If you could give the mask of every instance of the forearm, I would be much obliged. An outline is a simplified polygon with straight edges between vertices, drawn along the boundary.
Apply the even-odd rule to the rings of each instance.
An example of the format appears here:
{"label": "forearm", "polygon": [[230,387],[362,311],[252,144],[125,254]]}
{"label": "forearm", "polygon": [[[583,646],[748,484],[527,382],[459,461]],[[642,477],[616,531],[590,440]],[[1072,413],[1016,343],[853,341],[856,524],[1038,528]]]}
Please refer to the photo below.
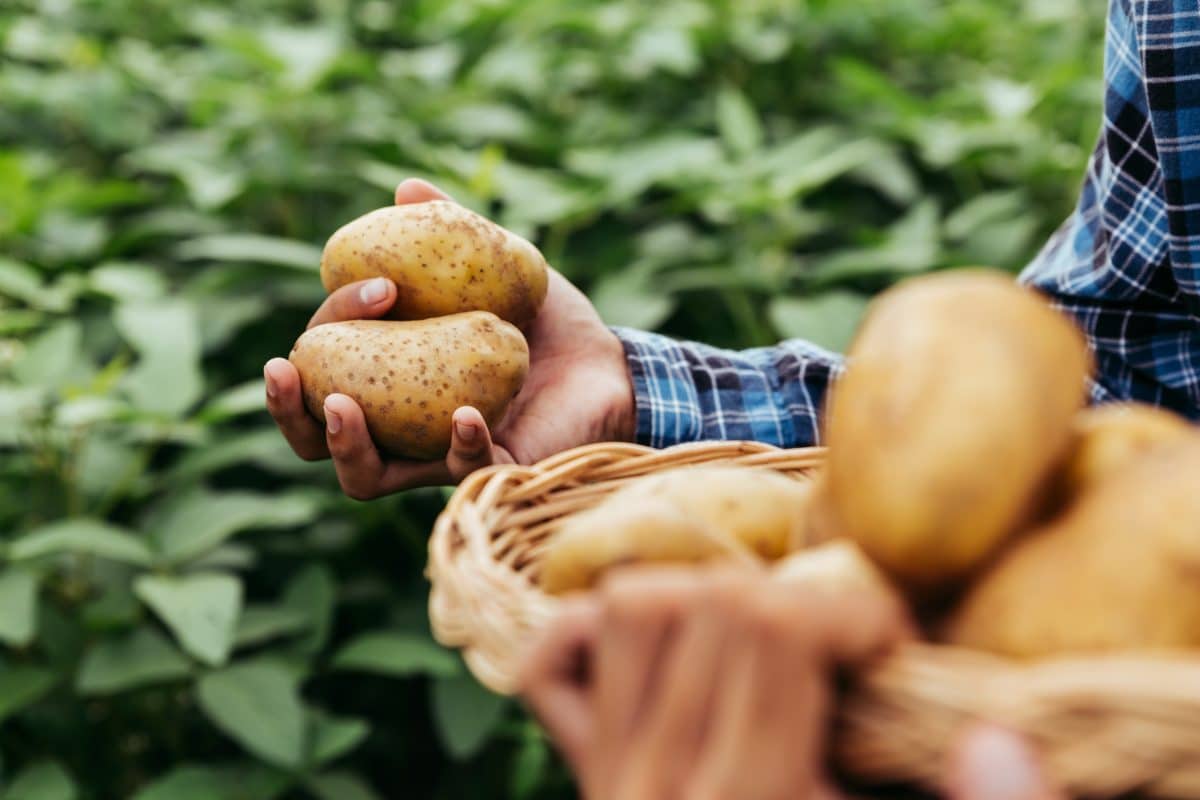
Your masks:
{"label": "forearm", "polygon": [[616,333],[624,346],[633,386],[636,410],[636,441],[656,447],[701,440],[753,440],[788,448],[819,443],[819,414],[829,387],[843,367],[839,356],[802,340],[789,340],[773,347],[741,351],[724,350],[697,343],[678,341],[656,334],[617,328]]}

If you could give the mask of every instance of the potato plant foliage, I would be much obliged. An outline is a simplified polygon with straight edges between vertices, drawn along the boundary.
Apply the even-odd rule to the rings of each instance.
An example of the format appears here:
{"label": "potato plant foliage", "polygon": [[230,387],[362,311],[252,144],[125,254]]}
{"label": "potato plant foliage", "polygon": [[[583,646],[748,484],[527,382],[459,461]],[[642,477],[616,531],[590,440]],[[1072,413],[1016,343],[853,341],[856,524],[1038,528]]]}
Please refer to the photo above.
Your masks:
{"label": "potato plant foliage", "polygon": [[434,180],[463,203],[537,243],[551,263],[587,290],[607,320],[742,348],[796,335],[841,349],[868,296],[904,275],[971,262],[1017,270],[1069,210],[1099,123],[1103,4],[1078,0],[605,0],[242,0],[7,0],[0,5],[0,763],[2,798],[567,798],[571,785],[541,735],[516,706],[481,691],[454,656],[433,644],[425,624],[424,541],[445,495],[429,490],[360,505],[341,497],[330,468],[293,457],[262,408],[261,363],[288,350],[323,293],[318,273],[322,244],[338,225],[387,202],[397,181],[412,174]]}

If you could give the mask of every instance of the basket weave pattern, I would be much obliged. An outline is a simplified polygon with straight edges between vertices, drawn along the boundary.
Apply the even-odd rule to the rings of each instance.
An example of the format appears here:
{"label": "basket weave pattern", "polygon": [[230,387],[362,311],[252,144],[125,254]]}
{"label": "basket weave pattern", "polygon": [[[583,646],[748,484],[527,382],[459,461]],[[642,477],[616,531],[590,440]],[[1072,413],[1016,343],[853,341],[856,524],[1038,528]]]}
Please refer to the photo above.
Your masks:
{"label": "basket weave pattern", "polygon": [[[1200,799],[1200,657],[1153,655],[1062,660],[1020,665],[980,653],[914,643],[863,675],[840,707],[835,752],[839,764],[852,776],[880,782],[912,782],[936,789],[948,751],[966,723],[985,718],[1020,730],[1036,743],[1053,780],[1072,796],[1109,797],[1132,792],[1148,796]],[[537,568],[547,543],[566,517],[589,508],[629,480],[665,469],[692,464],[715,463],[765,467],[805,480],[823,462],[823,448],[784,450],[753,442],[706,442],[659,450],[623,443],[594,444],[562,453],[531,466],[502,465],[475,472],[460,485],[436,524],[430,543],[428,574],[431,581],[430,616],[434,634],[442,644],[461,649],[469,669],[488,687],[505,695],[515,690],[517,664],[530,638],[547,625],[560,601],[537,590]]]}

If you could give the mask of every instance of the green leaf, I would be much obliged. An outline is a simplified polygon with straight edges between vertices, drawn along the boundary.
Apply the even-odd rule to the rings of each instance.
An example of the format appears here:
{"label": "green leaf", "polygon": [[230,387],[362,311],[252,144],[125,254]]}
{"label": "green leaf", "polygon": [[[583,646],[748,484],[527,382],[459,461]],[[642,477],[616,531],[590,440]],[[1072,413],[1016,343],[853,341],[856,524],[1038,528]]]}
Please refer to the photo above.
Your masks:
{"label": "green leaf", "polygon": [[321,249],[305,242],[254,234],[222,234],[200,237],[186,241],[177,248],[176,255],[184,260],[210,260],[268,264],[315,272],[319,270],[322,253]]}
{"label": "green leaf", "polygon": [[134,795],[132,800],[273,800],[285,790],[290,782],[287,775],[264,765],[248,763],[236,766],[178,766]]}
{"label": "green leaf", "polygon": [[307,785],[310,791],[320,800],[380,800],[380,796],[360,777],[350,772],[342,771],[334,771],[315,776],[309,780]]}
{"label": "green leaf", "polygon": [[947,237],[955,240],[966,239],[976,228],[998,221],[1006,220],[1019,215],[1028,208],[1028,200],[1021,191],[1005,191],[984,193],[976,196],[956,209],[945,218],[944,226]]}
{"label": "green leaf", "polygon": [[138,353],[139,361],[126,377],[125,385],[133,402],[141,409],[155,413],[178,415],[190,408],[203,392],[203,378],[200,368],[200,347],[196,314],[191,305],[181,300],[163,300],[150,305],[122,305],[114,311],[113,320],[122,335]]}
{"label": "green leaf", "polygon": [[0,641],[12,646],[22,647],[30,643],[36,631],[38,581],[34,575],[22,569],[9,569],[0,574]]}
{"label": "green leaf", "polygon": [[541,783],[544,774],[551,761],[549,748],[545,739],[534,725],[530,724],[527,728],[513,761],[513,770],[510,781],[510,793],[513,800],[523,800],[533,796]]}
{"label": "green leaf", "polygon": [[167,283],[163,273],[151,265],[120,262],[108,262],[89,271],[88,276],[89,284],[94,291],[104,294],[117,301],[146,301],[155,300],[165,295]]}
{"label": "green leaf", "polygon": [[887,238],[878,246],[841,251],[821,260],[813,266],[812,276],[823,281],[840,281],[868,275],[920,272],[934,267],[942,254],[940,239],[940,215],[936,203],[926,200],[915,207],[888,230]]}
{"label": "green leaf", "polygon": [[301,652],[308,654],[319,652],[325,646],[333,620],[336,597],[336,585],[332,573],[324,566],[310,563],[290,580],[283,595],[283,603],[305,615],[311,629],[296,645]]}
{"label": "green leaf", "polygon": [[142,616],[142,607],[132,592],[132,588],[123,577],[100,588],[100,595],[89,601],[82,607],[79,618],[84,628],[90,632],[107,633],[114,631],[126,631],[136,625]]}
{"label": "green leaf", "polygon": [[244,492],[217,492],[199,488],[176,496],[147,522],[157,543],[157,548],[166,564],[180,564],[208,552],[242,530],[295,527],[310,522],[316,517],[319,507],[311,492],[294,491],[273,495]]}
{"label": "green leaf", "polygon": [[265,410],[265,388],[263,380],[255,380],[229,388],[215,397],[203,407],[198,416],[206,422],[222,421],[237,416]]}
{"label": "green leaf", "polygon": [[763,133],[758,116],[745,94],[732,85],[725,85],[718,91],[716,99],[716,117],[718,129],[727,147],[736,155],[745,156],[755,151],[762,145]]}
{"label": "green leaf", "polygon": [[768,313],[772,324],[784,337],[803,339],[836,352],[845,352],[864,314],[868,301],[865,296],[845,291],[831,291],[814,297],[800,298],[779,298],[771,302]]}
{"label": "green leaf", "polygon": [[283,666],[266,661],[232,666],[205,676],[198,684],[197,696],[201,708],[214,725],[252,754],[276,766],[293,769],[301,767],[305,753],[306,713],[299,696],[296,676]]}
{"label": "green leaf", "polygon": [[[232,298],[223,293],[216,296],[196,291],[191,298],[199,317],[202,348],[205,353],[219,351],[230,344],[243,328],[277,312],[280,301],[270,302],[265,295],[254,295]],[[307,285],[306,290],[310,292],[313,287]]]}
{"label": "green leaf", "polygon": [[479,751],[499,724],[509,706],[509,701],[505,698],[491,693],[468,674],[455,677],[439,678],[433,685],[432,700],[433,714],[439,738],[451,757],[457,760],[466,760]]}
{"label": "green leaf", "polygon": [[166,481],[172,484],[190,482],[196,478],[242,463],[250,463],[271,472],[292,475],[323,474],[327,465],[303,461],[296,456],[275,426],[267,428],[241,430],[232,435],[204,442],[181,458],[173,470],[166,474]]}
{"label": "green leaf", "polygon": [[84,657],[76,679],[76,690],[83,695],[106,695],[144,686],[174,681],[189,677],[192,665],[166,638],[151,628],[141,628],[122,636],[104,639],[95,644]]}
{"label": "green leaf", "polygon": [[55,325],[30,341],[21,357],[12,367],[13,374],[22,385],[53,389],[58,388],[73,380],[80,380],[84,378],[80,352],[83,336],[82,326],[76,320],[65,320]]}
{"label": "green leaf", "polygon": [[134,591],[168,626],[185,651],[207,664],[220,665],[225,663],[232,648],[237,621],[242,601],[242,585],[240,580],[228,574],[206,574],[200,573],[181,577],[150,575],[139,576],[134,585]]}
{"label": "green leaf", "polygon": [[149,548],[135,535],[120,528],[98,520],[86,518],[75,518],[61,521],[39,528],[15,541],[9,546],[8,555],[10,560],[19,561],[65,553],[88,554],[111,560],[137,565],[149,564],[151,555]]}
{"label": "green leaf", "polygon": [[36,702],[53,687],[57,680],[53,673],[44,669],[22,666],[8,666],[0,670],[0,720],[6,719],[15,713]]}
{"label": "green leaf", "polygon": [[601,280],[592,291],[592,301],[598,312],[607,324],[646,330],[654,330],[672,314],[676,307],[675,298],[650,285],[651,279],[630,271],[613,274]]}
{"label": "green leaf", "polygon": [[895,148],[885,147],[870,162],[854,168],[850,171],[851,176],[860,183],[874,188],[890,201],[899,206],[910,206],[919,198],[921,191],[919,180],[914,170]]}
{"label": "green leaf", "polygon": [[0,294],[23,302],[36,308],[40,308],[40,304],[42,289],[42,279],[34,268],[26,264],[4,257],[0,257]]}
{"label": "green leaf", "polygon": [[879,142],[869,139],[832,142],[819,154],[804,161],[791,160],[786,164],[781,164],[770,177],[771,188],[777,197],[788,198],[811,192],[826,185],[845,173],[870,164],[884,151]]}
{"label": "green leaf", "polygon": [[308,616],[296,609],[282,606],[249,605],[243,610],[238,622],[234,640],[236,648],[258,644],[279,637],[295,634],[306,629],[309,625]]}
{"label": "green leaf", "polygon": [[577,173],[607,181],[612,202],[619,202],[633,198],[656,184],[678,181],[691,182],[699,175],[711,174],[715,165],[723,164],[723,153],[716,140],[677,134],[670,134],[617,149],[583,149],[568,153],[565,157],[567,166]]}
{"label": "green leaf", "polygon": [[324,25],[303,27],[293,26],[274,26],[260,32],[261,40],[273,56],[285,66],[285,75],[288,85],[295,89],[311,88],[330,68],[340,53],[344,41],[339,27]]}
{"label": "green leaf", "polygon": [[67,771],[56,761],[42,761],[27,767],[18,774],[0,796],[0,800],[76,800],[79,796],[78,789]]}
{"label": "green leaf", "polygon": [[394,677],[405,677],[421,674],[448,677],[458,675],[461,671],[457,658],[430,639],[412,634],[384,633],[372,633],[358,637],[345,646],[337,653],[332,662],[335,669],[361,671]]}
{"label": "green leaf", "polygon": [[319,766],[336,759],[349,752],[359,745],[370,734],[370,724],[364,720],[332,718],[323,714],[314,713],[312,719],[312,752],[309,760],[312,765]]}

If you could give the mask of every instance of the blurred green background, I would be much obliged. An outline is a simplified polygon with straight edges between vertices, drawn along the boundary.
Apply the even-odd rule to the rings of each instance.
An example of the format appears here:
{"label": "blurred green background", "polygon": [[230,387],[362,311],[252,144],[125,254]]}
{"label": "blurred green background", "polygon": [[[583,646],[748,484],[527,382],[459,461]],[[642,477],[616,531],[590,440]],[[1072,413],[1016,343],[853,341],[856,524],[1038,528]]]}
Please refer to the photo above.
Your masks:
{"label": "blurred green background", "polygon": [[1103,2],[1077,0],[604,0],[5,0],[0,9],[0,799],[167,798],[567,798],[571,784],[535,726],[513,704],[490,697],[429,637],[425,615],[424,542],[445,494],[427,490],[360,505],[339,496],[330,468],[294,458],[262,409],[261,363],[288,349],[322,295],[316,272],[322,242],[342,222],[385,203],[400,178],[421,175],[538,243],[552,263],[587,290],[607,320],[740,348],[800,335],[840,349],[870,293],[909,273],[974,262],[1018,270],[1069,211],[1100,121]]}

